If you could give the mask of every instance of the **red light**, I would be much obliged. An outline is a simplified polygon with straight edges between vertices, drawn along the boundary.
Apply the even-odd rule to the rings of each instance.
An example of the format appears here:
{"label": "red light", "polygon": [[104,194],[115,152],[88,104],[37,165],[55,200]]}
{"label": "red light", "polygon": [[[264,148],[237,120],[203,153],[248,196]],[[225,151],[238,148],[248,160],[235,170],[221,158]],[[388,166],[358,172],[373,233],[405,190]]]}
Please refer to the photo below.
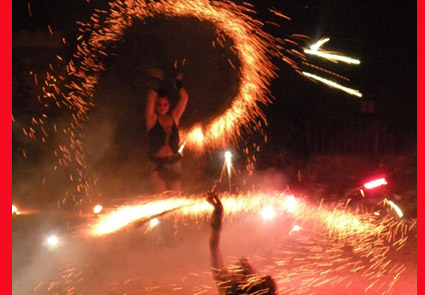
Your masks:
{"label": "red light", "polygon": [[385,185],[387,184],[387,180],[386,182],[385,178],[379,178],[381,179],[374,180],[369,182],[363,185],[367,189],[372,189],[380,186]]}

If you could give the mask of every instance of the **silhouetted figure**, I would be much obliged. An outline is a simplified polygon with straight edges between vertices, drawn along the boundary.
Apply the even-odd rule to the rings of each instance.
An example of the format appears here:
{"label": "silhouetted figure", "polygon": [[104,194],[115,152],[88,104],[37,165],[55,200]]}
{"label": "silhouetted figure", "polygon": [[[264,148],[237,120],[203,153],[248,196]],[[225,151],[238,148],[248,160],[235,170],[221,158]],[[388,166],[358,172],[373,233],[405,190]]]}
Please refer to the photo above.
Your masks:
{"label": "silhouetted figure", "polygon": [[239,263],[230,269],[224,266],[223,258],[220,249],[220,236],[223,213],[223,206],[216,193],[210,191],[207,195],[207,201],[215,207],[211,218],[211,227],[209,244],[210,248],[211,262],[213,278],[215,280],[219,293],[224,295],[245,294],[272,295],[276,294],[276,286],[274,281],[269,275],[263,276],[256,274],[252,266],[251,266],[246,258],[240,258]]}

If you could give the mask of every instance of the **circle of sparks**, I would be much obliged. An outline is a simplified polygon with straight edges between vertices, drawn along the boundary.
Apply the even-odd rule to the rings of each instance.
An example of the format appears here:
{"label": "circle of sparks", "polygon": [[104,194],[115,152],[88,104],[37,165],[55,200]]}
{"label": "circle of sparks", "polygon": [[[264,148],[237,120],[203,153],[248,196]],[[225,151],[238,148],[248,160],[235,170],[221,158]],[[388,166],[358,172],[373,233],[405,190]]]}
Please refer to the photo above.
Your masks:
{"label": "circle of sparks", "polygon": [[[73,123],[82,128],[81,123],[88,120],[87,112],[94,106],[92,100],[98,80],[98,75],[106,68],[99,60],[107,54],[107,45],[120,40],[128,27],[132,25],[135,20],[144,20],[160,16],[171,17],[191,17],[212,23],[218,32],[217,43],[221,45],[224,38],[231,38],[234,44],[231,49],[235,52],[240,61],[240,77],[238,93],[233,99],[230,107],[222,114],[209,123],[198,123],[188,129],[181,130],[181,141],[187,149],[197,152],[225,147],[237,143],[242,134],[243,130],[249,131],[261,125],[261,120],[266,123],[264,115],[259,107],[260,104],[266,105],[270,103],[270,92],[267,88],[272,78],[276,77],[276,68],[271,61],[271,57],[280,55],[279,48],[274,37],[262,31],[262,24],[249,16],[246,12],[253,12],[248,7],[239,5],[226,1],[212,1],[202,0],[198,1],[180,0],[161,1],[157,2],[136,0],[110,2],[110,11],[96,11],[91,18],[94,24],[80,24],[82,34],[77,39],[82,40],[77,51],[67,65],[67,75],[72,81],[64,86],[71,90],[66,95],[56,86],[58,81],[65,80],[48,74],[46,84],[52,86],[52,91],[45,91],[44,98],[56,98],[58,94],[66,98],[56,102],[57,105],[62,104],[73,110]],[[106,26],[101,27],[100,22]]]}

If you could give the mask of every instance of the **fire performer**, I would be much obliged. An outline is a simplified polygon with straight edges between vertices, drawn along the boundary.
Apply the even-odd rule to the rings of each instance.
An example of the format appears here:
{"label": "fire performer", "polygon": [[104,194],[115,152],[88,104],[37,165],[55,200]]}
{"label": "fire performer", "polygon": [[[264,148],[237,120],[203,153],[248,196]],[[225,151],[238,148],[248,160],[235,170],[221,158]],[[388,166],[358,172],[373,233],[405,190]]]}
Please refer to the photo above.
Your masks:
{"label": "fire performer", "polygon": [[179,73],[176,77],[173,84],[179,93],[179,100],[175,106],[171,111],[171,104],[164,87],[165,74],[159,69],[151,69],[148,71],[149,77],[145,116],[149,142],[149,173],[155,192],[158,193],[168,190],[172,190],[177,191],[181,190],[181,157],[178,152],[179,146],[179,121],[184,112],[188,102],[189,96],[182,82],[183,74]]}
{"label": "fire performer", "polygon": [[209,244],[210,249],[212,272],[213,278],[215,281],[220,295],[253,294],[273,295],[277,293],[275,282],[269,275],[263,276],[256,274],[253,268],[246,258],[241,258],[237,264],[229,270],[224,266],[223,258],[220,249],[220,236],[223,213],[223,205],[215,192],[209,192],[207,195],[207,201],[214,206],[214,208],[211,219],[211,227]]}

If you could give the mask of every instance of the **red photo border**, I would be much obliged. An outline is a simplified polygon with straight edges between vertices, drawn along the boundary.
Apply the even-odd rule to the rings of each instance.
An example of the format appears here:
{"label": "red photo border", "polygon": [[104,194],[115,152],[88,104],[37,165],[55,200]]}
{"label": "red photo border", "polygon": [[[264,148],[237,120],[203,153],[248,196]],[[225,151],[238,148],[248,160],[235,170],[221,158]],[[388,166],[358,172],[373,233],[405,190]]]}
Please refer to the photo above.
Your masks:
{"label": "red photo border", "polygon": [[423,115],[424,105],[423,99],[424,93],[424,89],[423,78],[424,72],[423,68],[425,61],[423,54],[424,47],[425,21],[423,18],[423,14],[425,6],[424,1],[417,1],[417,152],[417,170],[418,174],[417,189],[417,214],[418,218],[417,247],[418,251],[417,252],[417,294],[425,294],[425,285],[423,284],[424,276],[424,267],[422,262],[425,260],[425,256],[422,250],[424,245],[424,231],[422,226],[424,199],[423,201],[424,183],[424,165],[425,167],[423,151],[425,147],[424,142],[423,133],[424,119]]}
{"label": "red photo border", "polygon": [[1,58],[1,85],[2,93],[1,97],[2,101],[1,113],[0,118],[1,118],[2,138],[1,151],[2,159],[2,173],[1,177],[3,190],[2,191],[1,213],[0,211],[3,239],[1,250],[3,263],[2,264],[2,293],[8,294],[12,294],[12,216],[10,211],[12,202],[12,126],[11,118],[12,112],[12,1],[7,0],[2,3],[2,9],[0,18],[2,35]]}

